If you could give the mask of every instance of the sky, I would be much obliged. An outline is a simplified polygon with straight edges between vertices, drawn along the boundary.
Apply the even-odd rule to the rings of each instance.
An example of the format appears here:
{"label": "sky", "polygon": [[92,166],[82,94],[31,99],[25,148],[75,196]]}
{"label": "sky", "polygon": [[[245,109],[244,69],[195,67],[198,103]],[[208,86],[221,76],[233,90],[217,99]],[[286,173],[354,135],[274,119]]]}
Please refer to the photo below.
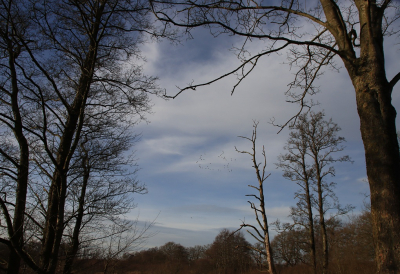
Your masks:
{"label": "sky", "polygon": [[[251,137],[254,121],[258,121],[257,138],[258,157],[261,162],[261,149],[264,144],[267,158],[267,172],[272,173],[264,184],[267,215],[271,224],[278,219],[282,222],[289,222],[288,214],[291,206],[295,206],[294,193],[299,188],[296,184],[282,177],[282,171],[276,168],[277,157],[281,154],[289,133],[287,128],[278,134],[279,129],[270,123],[271,119],[283,124],[299,110],[299,106],[286,102],[285,92],[294,72],[285,64],[287,55],[283,52],[262,59],[252,73],[242,82],[233,95],[229,92],[236,81],[234,77],[227,78],[205,87],[186,91],[174,99],[166,100],[152,96],[152,114],[147,115],[148,123],[141,122],[134,130],[142,133],[141,139],[135,146],[135,152],[140,168],[138,179],[147,185],[148,194],[134,196],[138,207],[130,213],[130,218],[139,218],[140,222],[155,222],[149,232],[154,234],[141,248],[159,246],[171,241],[187,246],[210,244],[222,228],[237,229],[243,221],[254,223],[254,213],[249,206],[247,194],[257,194],[247,185],[258,184],[250,156],[235,152],[235,146],[240,150],[251,150],[251,142],[237,136]],[[177,86],[183,87],[192,82],[197,83],[211,80],[231,70],[240,63],[230,48],[240,43],[240,39],[227,36],[213,37],[204,29],[197,29],[193,31],[194,40],[183,40],[178,46],[165,41],[143,45],[142,51],[148,62],[143,66],[146,74],[159,77],[159,85],[166,89],[169,95],[174,95],[178,90]],[[339,134],[346,138],[345,149],[340,155],[349,155],[354,162],[335,164],[336,176],[330,179],[337,183],[335,191],[342,205],[351,204],[356,207],[351,214],[358,214],[368,200],[369,187],[366,179],[365,162],[353,87],[344,67],[339,72],[327,70],[317,83],[321,91],[312,98],[320,105],[313,107],[313,111],[325,111],[327,119],[332,118],[342,129]],[[400,64],[393,57],[398,55],[400,47],[389,39],[386,43],[387,75],[390,80],[400,69]],[[397,109],[400,105],[399,83],[393,92],[393,103]],[[263,46],[263,41],[254,41],[251,46],[255,49]]]}

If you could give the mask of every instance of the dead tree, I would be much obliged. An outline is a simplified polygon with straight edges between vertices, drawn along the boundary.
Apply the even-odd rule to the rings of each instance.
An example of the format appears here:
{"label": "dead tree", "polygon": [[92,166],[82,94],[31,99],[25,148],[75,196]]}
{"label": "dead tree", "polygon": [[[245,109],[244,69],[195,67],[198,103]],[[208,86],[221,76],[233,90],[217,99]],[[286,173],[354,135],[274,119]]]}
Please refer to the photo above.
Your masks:
{"label": "dead tree", "polygon": [[252,151],[240,151],[236,148],[235,148],[237,152],[241,153],[248,154],[252,157],[252,161],[256,174],[258,182],[258,186],[250,185],[248,186],[255,189],[258,191],[258,194],[245,195],[254,198],[259,201],[259,206],[249,200],[248,202],[254,211],[256,220],[259,227],[243,222],[239,230],[245,227],[251,228],[254,232],[247,230],[249,234],[262,244],[263,250],[259,250],[254,246],[251,245],[247,247],[265,255],[266,257],[268,270],[270,274],[275,274],[276,272],[273,260],[272,254],[272,250],[270,242],[270,238],[268,222],[265,206],[264,189],[263,185],[265,181],[271,174],[266,175],[266,156],[264,147],[263,145],[262,153],[264,160],[263,165],[257,162],[256,155],[256,145],[257,129],[258,123],[254,121],[253,128],[252,138],[240,136],[238,137],[248,140],[252,143]]}

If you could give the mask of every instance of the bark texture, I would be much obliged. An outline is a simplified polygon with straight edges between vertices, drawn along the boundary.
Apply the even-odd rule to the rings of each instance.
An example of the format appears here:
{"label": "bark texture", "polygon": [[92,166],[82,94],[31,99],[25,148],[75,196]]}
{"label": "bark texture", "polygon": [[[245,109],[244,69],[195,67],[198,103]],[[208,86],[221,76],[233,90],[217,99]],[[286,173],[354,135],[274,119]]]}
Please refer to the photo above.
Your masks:
{"label": "bark texture", "polygon": [[360,13],[360,24],[365,27],[361,29],[360,39],[361,43],[361,57],[351,62],[344,61],[355,89],[356,93],[357,108],[360,119],[360,128],[364,146],[367,172],[371,195],[371,208],[373,223],[375,253],[378,273],[398,273],[400,269],[400,172],[399,146],[397,139],[395,120],[396,116],[396,111],[391,102],[393,86],[396,82],[389,83],[385,73],[385,65],[383,45],[382,15],[383,10],[375,5],[374,1],[356,1],[357,6]]}
{"label": "bark texture", "polygon": [[395,123],[396,112],[391,103],[391,89],[380,69],[371,64],[368,69],[367,77],[354,77],[353,83],[356,89],[357,107],[360,118],[360,125],[362,137],[364,143],[367,172],[371,195],[371,210],[373,222],[375,253],[377,265],[380,273],[395,273],[399,272],[400,254],[400,184],[400,171],[398,147]]}

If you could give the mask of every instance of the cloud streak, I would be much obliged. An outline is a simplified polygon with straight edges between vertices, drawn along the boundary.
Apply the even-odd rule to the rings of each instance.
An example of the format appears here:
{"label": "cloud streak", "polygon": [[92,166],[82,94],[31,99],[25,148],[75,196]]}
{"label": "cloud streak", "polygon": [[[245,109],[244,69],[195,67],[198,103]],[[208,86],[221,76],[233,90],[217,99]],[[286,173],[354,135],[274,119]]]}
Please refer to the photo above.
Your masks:
{"label": "cloud streak", "polygon": [[[299,110],[299,106],[286,102],[285,91],[294,74],[285,63],[286,54],[270,56],[261,60],[253,72],[245,79],[231,97],[230,92],[235,82],[235,77],[230,77],[194,91],[186,91],[173,100],[153,99],[153,114],[148,116],[150,123],[138,125],[137,130],[143,133],[141,142],[136,145],[136,152],[141,168],[139,178],[147,184],[150,193],[136,198],[143,218],[153,219],[160,212],[155,229],[160,233],[148,242],[148,246],[161,245],[168,241],[174,241],[187,246],[211,243],[219,230],[225,227],[238,228],[244,217],[246,221],[254,219],[253,213],[248,205],[246,194],[251,194],[253,190],[247,185],[257,183],[250,156],[235,152],[235,146],[240,150],[251,150],[251,143],[236,136],[251,136],[253,120],[259,121],[257,145],[259,157],[264,144],[267,155],[267,170],[272,174],[265,184],[267,213],[271,222],[277,219],[286,220],[290,206],[296,205],[292,194],[299,188],[295,183],[285,180],[274,165],[286,142],[289,130],[285,130],[278,134],[278,129],[269,123],[273,117],[279,123],[284,123]],[[161,85],[172,95],[179,90],[176,86],[183,87],[193,82],[198,83],[208,81],[229,71],[240,63],[228,49],[240,40],[232,40],[228,37],[211,38],[205,30],[196,30],[194,39],[177,46],[164,43],[146,45],[144,52],[148,61],[144,70],[150,75],[159,76]],[[368,185],[358,180],[366,177],[363,147],[359,129],[359,119],[357,114],[354,91],[344,68],[339,72],[327,70],[317,82],[321,92],[313,96],[313,100],[320,103],[313,111],[325,109],[326,117],[331,118],[343,129],[339,134],[347,139],[345,152],[354,160],[354,164],[340,164],[336,166],[337,176],[329,179],[337,183],[336,192],[343,204],[351,203],[360,209],[369,191]],[[391,47],[386,50],[389,77],[393,77],[400,69],[400,65],[390,57],[398,54],[398,49]],[[393,102],[396,108],[400,106],[399,86],[393,92]],[[251,46],[260,49],[264,43],[255,41]]]}

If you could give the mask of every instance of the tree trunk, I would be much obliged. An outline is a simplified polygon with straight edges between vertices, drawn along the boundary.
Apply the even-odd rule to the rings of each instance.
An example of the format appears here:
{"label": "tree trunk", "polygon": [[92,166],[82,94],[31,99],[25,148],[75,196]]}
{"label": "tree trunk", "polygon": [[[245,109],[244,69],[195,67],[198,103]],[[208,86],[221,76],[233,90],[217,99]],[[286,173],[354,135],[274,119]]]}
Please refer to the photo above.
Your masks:
{"label": "tree trunk", "polygon": [[[259,175],[258,167],[256,167],[257,175],[259,182],[260,207],[260,209],[263,221],[263,227],[262,227],[264,234],[264,247],[265,249],[268,268],[269,273],[271,274],[275,274],[276,273],[275,266],[273,261],[272,252],[272,248],[270,243],[269,230],[267,216],[265,210],[265,206],[263,188],[263,180]],[[254,164],[256,160],[254,156],[253,161]]]}
{"label": "tree trunk", "polygon": [[308,217],[309,242],[310,246],[310,251],[311,263],[313,270],[313,274],[317,274],[316,263],[315,241],[314,234],[314,225],[312,209],[311,198],[310,193],[309,184],[308,180],[305,180],[306,199],[307,203]]}
{"label": "tree trunk", "polygon": [[395,273],[399,272],[400,258],[400,169],[399,149],[395,125],[396,111],[391,103],[391,96],[392,88],[387,81],[383,70],[372,65],[360,75],[352,78],[356,91],[357,107],[360,120],[361,135],[364,143],[367,172],[371,195],[371,208],[375,251],[378,273]]}
{"label": "tree trunk", "polygon": [[[13,131],[18,143],[20,152],[19,155],[19,160],[17,170],[17,179],[16,196],[13,223],[13,227],[14,235],[10,235],[10,241],[14,244],[12,245],[22,249],[24,242],[23,238],[24,234],[24,222],[28,182],[29,166],[29,149],[27,141],[23,132],[22,119],[20,112],[19,99],[19,90],[17,80],[17,75],[15,65],[16,54],[13,50],[13,46],[10,39],[8,44],[9,62],[9,70],[10,68],[12,87],[11,102],[14,120],[14,126]],[[11,249],[8,262],[7,274],[14,274],[19,272],[20,264],[20,258],[15,249]]]}
{"label": "tree trunk", "polygon": [[16,251],[12,248],[10,250],[9,258],[8,256],[7,272],[5,273],[10,274],[14,274],[19,273],[20,266],[20,262],[21,260],[19,256]]}
{"label": "tree trunk", "polygon": [[71,245],[67,253],[65,262],[64,267],[63,274],[70,274],[72,269],[73,262],[79,249],[79,236],[82,224],[84,213],[85,199],[86,195],[86,191],[89,179],[90,169],[88,162],[87,152],[84,148],[83,143],[81,146],[84,151],[84,155],[82,159],[82,167],[84,171],[83,174],[83,180],[81,190],[79,201],[79,208],[78,206],[76,221],[71,241],[72,241]]}
{"label": "tree trunk", "polygon": [[85,59],[76,92],[74,100],[68,111],[69,115],[64,130],[57,153],[57,165],[52,180],[49,199],[49,203],[43,239],[45,244],[44,244],[41,255],[41,264],[43,269],[50,273],[55,273],[58,261],[58,253],[63,234],[64,226],[64,210],[66,196],[67,178],[67,174],[71,158],[77,146],[83,124],[84,114],[86,106],[86,102],[93,76],[97,58],[98,42],[98,35],[100,27],[100,22],[106,2],[103,2],[96,12],[96,21],[93,23],[91,37],[88,54]]}
{"label": "tree trunk", "polygon": [[374,244],[377,273],[398,273],[400,268],[400,159],[395,120],[396,116],[396,111],[391,102],[392,90],[395,82],[389,84],[385,72],[385,61],[383,45],[382,12],[380,8],[369,1],[356,0],[355,2],[359,11],[360,25],[363,26],[360,31],[360,57],[355,60],[350,58],[342,58],[353,84],[356,94],[357,109],[360,119],[360,129],[365,151],[366,167],[370,189]]}
{"label": "tree trunk", "polygon": [[329,256],[328,251],[328,245],[327,234],[324,215],[323,202],[323,195],[322,184],[320,176],[316,176],[318,177],[317,185],[318,183],[318,204],[319,218],[322,242],[323,255],[322,270],[322,274],[326,274],[328,271]]}

